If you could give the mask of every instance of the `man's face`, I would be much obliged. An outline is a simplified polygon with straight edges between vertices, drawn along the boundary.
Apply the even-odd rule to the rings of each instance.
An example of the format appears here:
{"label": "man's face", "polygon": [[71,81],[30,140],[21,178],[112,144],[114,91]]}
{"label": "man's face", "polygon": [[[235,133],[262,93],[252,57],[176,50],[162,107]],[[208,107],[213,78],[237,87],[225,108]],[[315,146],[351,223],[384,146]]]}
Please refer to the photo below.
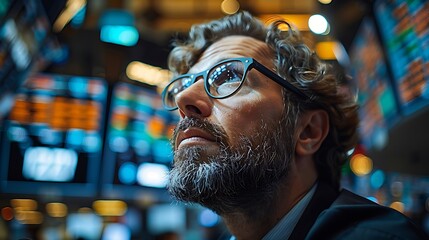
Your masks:
{"label": "man's face", "polygon": [[[191,86],[178,95],[176,99],[182,119],[177,126],[172,141],[175,153],[173,169],[170,174],[169,185],[169,192],[180,200],[200,203],[219,212],[231,211],[235,206],[244,207],[243,203],[251,204],[252,201],[261,201],[273,191],[278,180],[286,175],[293,149],[292,137],[293,128],[288,126],[284,117],[285,113],[281,87],[273,81],[257,71],[253,70],[248,73],[247,78],[241,89],[234,95],[225,99],[212,99],[205,93],[203,80],[199,79]],[[239,36],[232,36],[221,39],[210,46],[202,55],[198,62],[190,69],[189,73],[197,73],[208,69],[221,60],[239,57],[252,57],[267,67],[273,70],[273,56],[268,47],[265,43],[249,37]]]}

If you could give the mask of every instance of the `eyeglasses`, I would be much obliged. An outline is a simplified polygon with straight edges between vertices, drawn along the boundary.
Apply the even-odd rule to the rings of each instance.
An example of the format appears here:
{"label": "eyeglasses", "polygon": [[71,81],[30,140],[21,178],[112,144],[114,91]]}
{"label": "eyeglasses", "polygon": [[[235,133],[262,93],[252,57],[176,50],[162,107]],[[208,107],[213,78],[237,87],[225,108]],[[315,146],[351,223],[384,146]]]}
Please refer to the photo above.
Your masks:
{"label": "eyeglasses", "polygon": [[205,91],[211,98],[218,99],[228,98],[238,92],[242,86],[246,78],[247,73],[252,69],[256,69],[257,70],[283,87],[305,99],[311,99],[309,96],[280,76],[252,58],[232,58],[230,59],[224,60],[216,64],[207,70],[199,73],[187,74],[181,75],[173,79],[165,88],[162,93],[162,99],[164,107],[170,111],[178,109],[176,99],[177,95],[192,85],[199,77],[203,77],[204,81]]}

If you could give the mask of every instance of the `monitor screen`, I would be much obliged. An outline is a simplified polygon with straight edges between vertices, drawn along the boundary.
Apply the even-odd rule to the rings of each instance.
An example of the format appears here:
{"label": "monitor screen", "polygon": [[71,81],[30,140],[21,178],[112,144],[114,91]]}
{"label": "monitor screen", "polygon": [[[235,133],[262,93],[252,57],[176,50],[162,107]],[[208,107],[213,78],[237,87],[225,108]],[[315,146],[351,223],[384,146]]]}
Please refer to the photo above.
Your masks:
{"label": "monitor screen", "polygon": [[358,101],[361,106],[359,110],[360,122],[359,130],[362,143],[368,150],[375,147],[380,148],[386,145],[388,130],[395,122],[399,116],[398,111],[396,95],[390,79],[386,64],[382,47],[378,39],[374,23],[371,18],[364,19],[359,28],[350,50],[350,56],[351,62],[349,71],[355,80],[358,88]]}
{"label": "monitor screen", "polygon": [[107,84],[103,79],[91,78],[76,76],[50,75],[34,75],[18,90],[14,105],[5,121],[3,126],[1,146],[1,153],[0,191],[8,193],[49,194],[85,196],[95,194],[101,160],[103,137],[105,107],[108,89]]}
{"label": "monitor screen", "polygon": [[103,172],[103,193],[109,196],[118,197],[134,197],[132,195],[141,190],[160,189],[164,190],[166,183],[166,174],[169,169],[172,159],[172,150],[169,141],[178,118],[177,113],[167,111],[163,108],[160,96],[157,92],[144,87],[140,85],[122,82],[114,86],[112,90],[109,115],[107,124],[104,157],[104,162],[105,168]]}
{"label": "monitor screen", "polygon": [[411,114],[429,104],[429,64],[429,2],[426,0],[404,1],[400,0],[376,0],[374,6],[374,13],[379,26],[384,45],[386,50],[396,87],[398,89],[401,108],[404,114]]}
{"label": "monitor screen", "polygon": [[0,118],[2,118],[8,111],[13,103],[13,97],[16,91],[26,79],[32,68],[37,57],[47,41],[50,31],[50,23],[42,5],[39,0],[18,0],[14,1],[5,1],[0,4],[0,95]]}

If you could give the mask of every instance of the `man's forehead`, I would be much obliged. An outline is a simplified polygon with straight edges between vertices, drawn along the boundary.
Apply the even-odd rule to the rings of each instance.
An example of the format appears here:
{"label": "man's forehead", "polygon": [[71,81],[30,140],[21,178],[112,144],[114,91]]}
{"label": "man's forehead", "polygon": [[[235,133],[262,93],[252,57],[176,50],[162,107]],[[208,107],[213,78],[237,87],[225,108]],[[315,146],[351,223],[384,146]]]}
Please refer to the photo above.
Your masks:
{"label": "man's forehead", "polygon": [[[257,50],[261,48],[267,47],[266,43],[262,41],[249,36],[239,35],[232,35],[230,36],[224,37],[215,42],[210,46],[206,49],[206,52],[211,50],[213,48],[223,48],[230,49],[241,48],[251,50]],[[250,47],[250,49],[247,48]]]}
{"label": "man's forehead", "polygon": [[228,58],[239,57],[251,57],[256,59],[256,60],[264,62],[264,59],[268,59],[272,60],[273,54],[266,43],[257,39],[251,37],[238,35],[234,35],[225,37],[215,42],[206,49],[202,54],[197,62],[191,69],[199,69],[215,64],[220,61]]}

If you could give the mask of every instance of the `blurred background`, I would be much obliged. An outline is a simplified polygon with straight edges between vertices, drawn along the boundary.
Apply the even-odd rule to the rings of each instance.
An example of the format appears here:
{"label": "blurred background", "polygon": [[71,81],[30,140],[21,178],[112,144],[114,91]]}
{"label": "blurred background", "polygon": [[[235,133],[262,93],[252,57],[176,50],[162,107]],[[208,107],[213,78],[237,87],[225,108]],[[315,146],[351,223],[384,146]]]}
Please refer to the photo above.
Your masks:
{"label": "blurred background", "polygon": [[170,167],[172,156],[169,140],[178,116],[162,109],[158,93],[170,78],[166,63],[173,39],[185,37],[192,24],[204,22],[246,9],[267,24],[276,16],[286,19],[302,32],[306,42],[323,60],[331,63],[342,73],[350,75],[354,79],[343,82],[360,103],[360,141],[343,170],[342,186],[374,201],[404,213],[429,232],[429,104],[429,1],[425,0],[318,0],[105,0],[1,0],[0,6],[0,239],[223,239],[225,229],[219,217],[209,210],[172,201],[165,190],[165,175]]}

